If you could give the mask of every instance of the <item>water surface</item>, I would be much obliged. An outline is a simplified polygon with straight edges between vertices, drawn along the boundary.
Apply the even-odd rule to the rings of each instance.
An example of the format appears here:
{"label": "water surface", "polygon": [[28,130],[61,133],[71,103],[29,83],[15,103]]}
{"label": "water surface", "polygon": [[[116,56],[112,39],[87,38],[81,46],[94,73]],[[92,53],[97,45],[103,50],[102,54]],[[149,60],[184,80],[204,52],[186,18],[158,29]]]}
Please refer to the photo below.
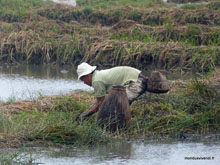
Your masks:
{"label": "water surface", "polygon": [[11,99],[15,100],[24,99],[30,100],[40,96],[44,96],[62,94],[66,94],[72,92],[76,90],[93,90],[90,87],[77,80],[77,75],[74,67],[68,66],[63,67],[50,65],[30,65],[22,66],[18,65],[14,66],[4,65],[0,65],[0,100],[6,101]]}
{"label": "water surface", "polygon": [[60,148],[56,148],[52,147],[48,148],[26,148],[19,153],[23,161],[28,161],[32,160],[32,162],[37,164],[56,165],[79,165],[83,164],[96,165],[143,165],[147,164],[154,165],[184,165],[188,164],[199,165],[218,165],[220,161],[220,145],[219,141],[189,141],[191,142],[183,141],[178,141],[172,140],[163,142],[154,140],[152,141],[142,139],[142,140],[118,142],[111,144],[106,145],[102,145],[91,148],[73,148],[65,146]]}

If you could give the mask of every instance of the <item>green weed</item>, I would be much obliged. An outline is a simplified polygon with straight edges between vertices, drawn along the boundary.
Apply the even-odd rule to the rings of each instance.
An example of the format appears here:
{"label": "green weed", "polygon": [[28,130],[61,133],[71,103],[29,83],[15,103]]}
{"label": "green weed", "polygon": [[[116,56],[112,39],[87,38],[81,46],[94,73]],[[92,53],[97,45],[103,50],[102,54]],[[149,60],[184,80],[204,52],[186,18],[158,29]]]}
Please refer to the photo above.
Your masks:
{"label": "green weed", "polygon": [[85,6],[97,8],[109,8],[113,7],[117,5],[125,5],[125,4],[129,5],[140,6],[144,4],[149,3],[147,4],[152,3],[161,2],[161,0],[119,0],[115,1],[109,0],[77,0],[76,3],[80,6]]}
{"label": "green weed", "polygon": [[34,1],[36,0],[1,0],[0,3],[1,8],[0,13],[0,19],[2,16],[2,19],[6,18],[10,21],[14,21],[20,19],[20,18],[25,16],[31,10],[35,8],[41,7],[42,6],[47,3],[49,2],[42,0]]}
{"label": "green weed", "polygon": [[103,143],[108,141],[108,139],[103,131],[98,127],[94,121],[85,121],[79,125],[79,121],[76,121],[74,112],[60,112],[38,113],[33,112],[31,113],[23,113],[14,116],[9,119],[5,116],[1,114],[0,122],[1,122],[0,136],[2,141],[4,140],[9,141],[8,144],[14,145],[19,145],[19,143],[13,144],[13,142],[20,141],[20,146],[22,141],[28,142],[41,140],[41,141],[66,144],[79,145],[93,145],[99,143]]}
{"label": "green weed", "polygon": [[220,119],[220,110],[219,93],[217,92],[215,87],[205,80],[194,79],[186,84],[184,87],[177,87],[176,91],[166,95],[153,95],[147,94],[132,104],[131,109],[131,113],[132,117],[130,123],[130,128],[123,130],[119,130],[113,133],[107,131],[99,127],[96,122],[96,114],[82,121],[79,116],[84,111],[90,106],[83,101],[79,102],[66,96],[54,100],[54,105],[51,105],[50,110],[37,112],[36,111],[20,112],[22,113],[7,116],[6,114],[0,113],[0,141],[8,145],[13,146],[24,145],[25,143],[32,142],[42,141],[46,143],[48,142],[64,144],[79,145],[95,145],[101,143],[106,143],[115,139],[119,139],[131,137],[141,137],[153,135],[171,134],[178,134],[178,132],[195,133],[216,133],[220,129],[219,125]]}
{"label": "green weed", "polygon": [[210,85],[210,83],[208,81],[202,80],[199,81],[196,77],[195,79],[193,79],[191,83],[189,85],[188,89],[191,90],[192,93],[197,94],[200,96],[210,98],[210,99],[215,97],[217,94],[214,87]]}
{"label": "green weed", "polygon": [[191,10],[204,8],[206,5],[204,4],[196,4],[192,3],[189,3],[185,4],[179,8],[184,9],[186,9]]}
{"label": "green weed", "polygon": [[140,21],[142,17],[141,18],[141,14],[134,10],[130,12],[129,15],[130,18],[135,21]]}
{"label": "green weed", "polygon": [[218,10],[220,9],[220,2],[218,1],[214,1],[208,4],[207,5],[209,9]]}
{"label": "green weed", "polygon": [[193,46],[196,46],[201,45],[201,35],[202,31],[200,27],[195,25],[188,25],[187,27],[187,31],[185,35],[185,39],[187,42],[188,43]]}
{"label": "green weed", "polygon": [[216,30],[212,30],[210,36],[210,37],[207,42],[208,42],[208,45],[214,45],[215,46],[220,45],[220,41],[219,36],[220,35],[218,31]]}
{"label": "green weed", "polygon": [[208,72],[214,70],[220,63],[219,55],[217,54],[219,54],[219,50],[214,48],[210,48],[206,50],[201,49],[194,52],[192,56],[192,63],[193,67],[194,67],[198,69],[202,72]]}
{"label": "green weed", "polygon": [[5,32],[10,31],[12,31],[14,29],[14,25],[9,23],[7,24],[1,24],[0,27],[1,31]]}

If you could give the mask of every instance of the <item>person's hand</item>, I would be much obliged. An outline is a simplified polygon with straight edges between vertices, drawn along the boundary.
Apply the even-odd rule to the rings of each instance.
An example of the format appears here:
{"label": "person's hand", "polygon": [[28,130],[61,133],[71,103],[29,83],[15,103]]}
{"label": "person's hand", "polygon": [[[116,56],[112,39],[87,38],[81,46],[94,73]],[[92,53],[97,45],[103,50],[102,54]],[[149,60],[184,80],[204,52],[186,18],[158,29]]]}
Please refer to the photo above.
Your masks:
{"label": "person's hand", "polygon": [[80,116],[80,120],[81,122],[88,116],[86,112],[83,112]]}

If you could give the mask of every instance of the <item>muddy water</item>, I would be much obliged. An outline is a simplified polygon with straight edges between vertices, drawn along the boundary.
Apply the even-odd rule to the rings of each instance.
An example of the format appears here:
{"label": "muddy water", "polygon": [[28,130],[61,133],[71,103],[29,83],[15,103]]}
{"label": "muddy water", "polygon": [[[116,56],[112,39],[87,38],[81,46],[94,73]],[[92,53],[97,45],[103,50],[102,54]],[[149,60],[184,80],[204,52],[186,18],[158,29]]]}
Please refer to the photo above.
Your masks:
{"label": "muddy water", "polygon": [[117,142],[113,144],[104,145],[98,146],[91,148],[73,148],[69,147],[53,148],[24,148],[20,150],[12,151],[12,149],[2,150],[0,148],[0,153],[3,152],[8,155],[16,153],[17,157],[13,160],[19,160],[19,162],[31,162],[34,164],[59,165],[78,165],[82,164],[97,165],[137,165],[143,165],[147,164],[154,165],[172,165],[176,164],[181,165],[191,164],[196,165],[218,165],[220,161],[220,144],[218,140],[217,141],[211,140],[213,141],[179,141],[171,140],[162,142],[153,140],[146,140],[142,139],[142,140],[129,141],[125,142]]}
{"label": "muddy water", "polygon": [[93,90],[90,87],[77,80],[77,75],[75,69],[69,66],[62,67],[49,65],[45,66],[41,65],[42,66],[16,66],[0,65],[0,100],[6,101],[12,99],[12,100],[25,99],[30,100],[40,96],[54,95],[59,94],[64,94],[69,93],[76,90]]}

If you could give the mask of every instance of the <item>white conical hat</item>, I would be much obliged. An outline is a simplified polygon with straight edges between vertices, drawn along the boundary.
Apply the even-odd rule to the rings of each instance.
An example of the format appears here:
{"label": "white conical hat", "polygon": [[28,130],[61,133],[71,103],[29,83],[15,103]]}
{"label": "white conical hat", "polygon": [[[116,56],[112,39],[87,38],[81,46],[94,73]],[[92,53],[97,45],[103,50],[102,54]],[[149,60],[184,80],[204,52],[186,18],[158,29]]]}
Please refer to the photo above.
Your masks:
{"label": "white conical hat", "polygon": [[87,75],[91,73],[95,70],[97,66],[92,66],[87,63],[84,62],[80,64],[80,66],[79,64],[77,68],[78,80],[83,76]]}

